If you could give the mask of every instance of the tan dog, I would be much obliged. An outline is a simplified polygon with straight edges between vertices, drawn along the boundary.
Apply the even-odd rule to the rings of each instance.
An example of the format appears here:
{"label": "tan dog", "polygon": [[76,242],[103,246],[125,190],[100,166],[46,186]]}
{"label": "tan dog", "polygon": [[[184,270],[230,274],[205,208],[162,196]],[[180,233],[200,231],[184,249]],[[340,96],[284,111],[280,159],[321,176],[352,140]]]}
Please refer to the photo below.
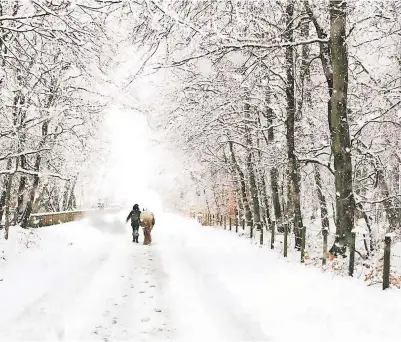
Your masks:
{"label": "tan dog", "polygon": [[151,232],[155,223],[155,219],[153,213],[147,210],[145,210],[141,212],[140,217],[140,223],[143,228],[144,236],[144,245],[150,245],[152,241],[151,234]]}

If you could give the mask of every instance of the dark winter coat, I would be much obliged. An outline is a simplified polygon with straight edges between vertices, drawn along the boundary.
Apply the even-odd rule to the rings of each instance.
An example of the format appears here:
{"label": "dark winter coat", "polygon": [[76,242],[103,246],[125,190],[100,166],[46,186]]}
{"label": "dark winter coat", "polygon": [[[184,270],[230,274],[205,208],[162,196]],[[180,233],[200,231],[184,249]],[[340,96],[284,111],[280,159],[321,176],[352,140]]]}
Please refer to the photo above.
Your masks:
{"label": "dark winter coat", "polygon": [[130,219],[131,221],[131,226],[136,228],[139,229],[140,221],[140,217],[141,211],[139,210],[132,210],[129,214],[126,220],[127,223]]}

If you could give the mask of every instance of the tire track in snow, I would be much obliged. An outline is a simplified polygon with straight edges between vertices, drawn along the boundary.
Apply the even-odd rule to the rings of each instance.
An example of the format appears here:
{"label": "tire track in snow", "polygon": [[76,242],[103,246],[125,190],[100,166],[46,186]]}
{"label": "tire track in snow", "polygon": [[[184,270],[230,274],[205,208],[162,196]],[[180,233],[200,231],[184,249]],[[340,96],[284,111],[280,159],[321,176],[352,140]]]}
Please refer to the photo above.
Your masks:
{"label": "tire track in snow", "polygon": [[[46,292],[35,298],[21,311],[16,313],[13,319],[0,325],[0,341],[18,340],[33,341],[49,341],[116,340],[136,340],[167,339],[172,335],[168,320],[167,313],[161,299],[162,295],[161,282],[158,278],[158,266],[155,262],[151,247],[133,244],[123,237],[120,239],[100,246],[89,255],[90,259],[83,259],[81,264],[67,264],[69,268],[60,268]],[[97,330],[98,334],[93,333]]]}
{"label": "tire track in snow", "polygon": [[252,319],[251,315],[247,312],[219,279],[217,275],[206,270],[202,263],[197,259],[194,253],[186,253],[182,255],[197,275],[199,282],[200,295],[204,300],[209,310],[215,321],[221,336],[226,339],[230,340],[251,341],[267,341],[272,340],[266,336],[261,327],[259,322]]}
{"label": "tire track in snow", "polygon": [[104,341],[127,340],[141,341],[154,340],[164,340],[171,339],[174,333],[171,327],[168,312],[164,304],[163,297],[162,281],[159,277],[159,266],[151,247],[138,245],[131,245],[132,250],[127,254],[127,260],[129,260],[125,274],[114,288],[114,292],[105,305],[103,317],[99,319],[89,335],[88,331],[81,337],[86,340],[91,339]]}
{"label": "tire track in snow", "polygon": [[[205,236],[200,239],[199,233],[203,234],[206,232],[196,230],[189,226],[190,222],[184,219],[177,220],[166,215],[165,225],[167,229],[162,230],[159,238],[162,243],[156,247],[168,276],[169,290],[171,297],[172,315],[175,315],[178,323],[178,333],[182,336],[182,340],[192,340],[200,341],[207,340],[250,341],[254,340],[261,341],[267,341],[271,340],[262,329],[260,322],[254,319],[251,315],[230,292],[218,275],[223,270],[218,267],[225,267],[224,263],[213,263],[213,257],[208,254],[211,250],[217,257],[225,251],[215,251],[208,240],[204,246]],[[167,224],[170,218],[171,223]]]}

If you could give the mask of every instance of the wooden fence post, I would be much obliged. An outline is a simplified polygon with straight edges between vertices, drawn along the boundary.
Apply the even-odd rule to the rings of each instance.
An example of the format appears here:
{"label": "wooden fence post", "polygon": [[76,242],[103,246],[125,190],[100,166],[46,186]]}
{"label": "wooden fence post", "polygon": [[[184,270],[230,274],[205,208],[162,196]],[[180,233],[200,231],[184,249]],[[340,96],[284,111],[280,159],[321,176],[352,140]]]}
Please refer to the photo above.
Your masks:
{"label": "wooden fence post", "polygon": [[271,249],[274,249],[275,233],[276,225],[276,221],[274,221],[272,222],[271,235]]}
{"label": "wooden fence post", "polygon": [[287,257],[288,247],[288,225],[286,222],[284,225],[284,257]]}
{"label": "wooden fence post", "polygon": [[235,222],[236,229],[236,233],[238,233],[238,217],[236,217]]}
{"label": "wooden fence post", "polygon": [[242,222],[242,230],[245,230],[245,219],[243,219]]}
{"label": "wooden fence post", "polygon": [[301,230],[301,263],[303,263],[305,262],[304,258],[305,250],[306,231],[306,227],[302,227]]}
{"label": "wooden fence post", "polygon": [[263,236],[264,238],[263,226],[261,226],[260,233],[260,245],[263,245],[264,240]]}
{"label": "wooden fence post", "polygon": [[327,250],[327,242],[328,232],[327,228],[323,228],[325,229],[322,229],[323,239],[323,253],[322,264],[323,266],[326,265],[328,255]]}
{"label": "wooden fence post", "polygon": [[355,260],[355,241],[356,235],[353,231],[351,234],[350,257],[349,258],[349,276],[353,276]]}
{"label": "wooden fence post", "polygon": [[233,230],[232,229],[232,220],[230,215],[229,220],[229,231]]}
{"label": "wooden fence post", "polygon": [[389,236],[385,236],[385,241],[384,256],[383,275],[383,290],[389,288],[390,282],[390,266],[391,246],[391,237]]}
{"label": "wooden fence post", "polygon": [[253,224],[251,221],[250,230],[250,239],[254,238],[253,237]]}
{"label": "wooden fence post", "polygon": [[226,216],[224,216],[224,228],[226,231]]}

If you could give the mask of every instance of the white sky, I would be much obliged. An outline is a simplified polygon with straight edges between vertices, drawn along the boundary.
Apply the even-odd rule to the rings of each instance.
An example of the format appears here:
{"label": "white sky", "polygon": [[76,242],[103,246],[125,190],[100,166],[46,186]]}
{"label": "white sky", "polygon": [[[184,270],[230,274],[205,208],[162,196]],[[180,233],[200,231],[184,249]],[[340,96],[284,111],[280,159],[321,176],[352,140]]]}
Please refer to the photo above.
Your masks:
{"label": "white sky", "polygon": [[[86,203],[92,205],[95,200],[108,198],[112,201],[128,206],[138,203],[142,208],[146,207],[154,211],[163,210],[162,200],[171,202],[185,187],[185,182],[181,174],[183,169],[189,165],[183,165],[178,151],[170,151],[165,145],[155,144],[154,140],[158,140],[157,133],[152,131],[148,124],[146,114],[141,113],[142,107],[150,104],[149,108],[157,108],[159,97],[157,88],[163,80],[163,75],[159,73],[136,79],[130,86],[125,87],[140,66],[139,53],[136,49],[129,45],[119,49],[114,58],[118,63],[118,67],[107,71],[107,83],[101,82],[93,87],[110,98],[110,104],[106,111],[106,117],[101,134],[106,135],[109,142],[110,155],[106,162],[99,167],[93,166],[91,183],[85,186],[84,195]],[[104,78],[103,74],[98,76]],[[152,189],[156,189],[157,193]]]}
{"label": "white sky", "polygon": [[157,195],[149,189],[157,174],[155,157],[156,151],[152,150],[150,142],[152,133],[143,114],[130,110],[125,110],[115,106],[109,108],[106,121],[107,129],[110,135],[111,143],[111,147],[109,165],[110,170],[104,180],[104,188],[105,192],[128,205],[132,205],[138,203],[143,207],[160,207],[160,200]]}

